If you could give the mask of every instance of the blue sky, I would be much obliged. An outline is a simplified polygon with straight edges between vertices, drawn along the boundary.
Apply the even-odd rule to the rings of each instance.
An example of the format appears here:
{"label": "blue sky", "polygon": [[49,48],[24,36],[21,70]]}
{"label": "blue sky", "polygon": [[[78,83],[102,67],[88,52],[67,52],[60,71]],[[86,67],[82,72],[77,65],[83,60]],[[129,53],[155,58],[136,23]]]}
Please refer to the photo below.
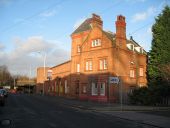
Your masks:
{"label": "blue sky", "polygon": [[159,14],[166,4],[170,5],[170,0],[0,0],[0,65],[7,65],[11,73],[15,74],[28,75],[35,76],[36,72],[36,68],[43,65],[44,56],[46,53],[46,66],[53,66],[63,62],[70,59],[71,41],[70,35],[75,29],[79,25],[87,18],[91,16],[92,13],[95,13],[101,16],[104,24],[104,29],[115,32],[115,24],[116,16],[120,14],[124,15],[126,17],[127,31],[126,31],[128,39],[130,35],[147,51],[150,49],[152,36],[151,27],[154,23],[154,19]]}

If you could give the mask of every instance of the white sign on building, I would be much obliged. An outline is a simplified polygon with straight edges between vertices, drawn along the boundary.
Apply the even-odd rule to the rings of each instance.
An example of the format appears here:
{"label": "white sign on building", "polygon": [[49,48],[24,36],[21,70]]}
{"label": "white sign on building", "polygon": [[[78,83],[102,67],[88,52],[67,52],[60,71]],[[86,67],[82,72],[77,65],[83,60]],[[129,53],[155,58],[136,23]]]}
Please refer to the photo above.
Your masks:
{"label": "white sign on building", "polygon": [[112,84],[118,84],[119,82],[119,78],[117,77],[109,77],[109,83]]}

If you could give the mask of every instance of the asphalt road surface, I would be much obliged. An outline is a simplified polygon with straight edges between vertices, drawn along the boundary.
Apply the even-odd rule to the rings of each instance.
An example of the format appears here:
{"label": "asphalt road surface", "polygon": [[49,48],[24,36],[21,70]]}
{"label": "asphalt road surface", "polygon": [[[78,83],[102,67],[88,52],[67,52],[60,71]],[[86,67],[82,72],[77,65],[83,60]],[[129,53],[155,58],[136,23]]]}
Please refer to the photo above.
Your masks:
{"label": "asphalt road surface", "polygon": [[7,99],[6,105],[4,107],[0,107],[0,120],[5,119],[10,119],[13,123],[9,126],[0,126],[0,127],[5,128],[9,127],[16,128],[153,128],[153,126],[151,126],[127,120],[121,119],[114,117],[102,114],[88,110],[85,110],[79,109],[75,107],[74,108],[69,106],[62,103],[62,101],[57,101],[57,99],[44,96],[39,96],[20,94],[12,94],[14,95],[10,95]]}

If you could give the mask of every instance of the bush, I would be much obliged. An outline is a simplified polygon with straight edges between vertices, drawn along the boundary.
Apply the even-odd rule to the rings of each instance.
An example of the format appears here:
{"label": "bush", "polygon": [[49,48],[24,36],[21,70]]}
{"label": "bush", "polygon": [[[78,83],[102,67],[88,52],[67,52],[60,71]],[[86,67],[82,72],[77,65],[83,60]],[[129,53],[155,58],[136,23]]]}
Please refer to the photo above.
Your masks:
{"label": "bush", "polygon": [[169,97],[170,99],[170,86],[168,85],[153,85],[148,87],[144,87],[138,88],[133,90],[131,94],[129,94],[129,99],[131,104],[144,105],[160,105],[164,103],[162,102],[166,99],[167,101]]}

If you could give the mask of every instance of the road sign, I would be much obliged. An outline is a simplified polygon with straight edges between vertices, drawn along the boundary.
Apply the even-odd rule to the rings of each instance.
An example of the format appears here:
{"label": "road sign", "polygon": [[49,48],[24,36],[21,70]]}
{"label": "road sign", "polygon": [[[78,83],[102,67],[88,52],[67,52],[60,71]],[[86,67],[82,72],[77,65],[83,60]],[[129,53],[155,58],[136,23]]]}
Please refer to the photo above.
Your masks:
{"label": "road sign", "polygon": [[47,78],[50,79],[52,78],[52,70],[48,70],[47,73]]}
{"label": "road sign", "polygon": [[119,82],[119,78],[117,77],[109,77],[109,83],[112,84],[113,83],[118,84]]}

